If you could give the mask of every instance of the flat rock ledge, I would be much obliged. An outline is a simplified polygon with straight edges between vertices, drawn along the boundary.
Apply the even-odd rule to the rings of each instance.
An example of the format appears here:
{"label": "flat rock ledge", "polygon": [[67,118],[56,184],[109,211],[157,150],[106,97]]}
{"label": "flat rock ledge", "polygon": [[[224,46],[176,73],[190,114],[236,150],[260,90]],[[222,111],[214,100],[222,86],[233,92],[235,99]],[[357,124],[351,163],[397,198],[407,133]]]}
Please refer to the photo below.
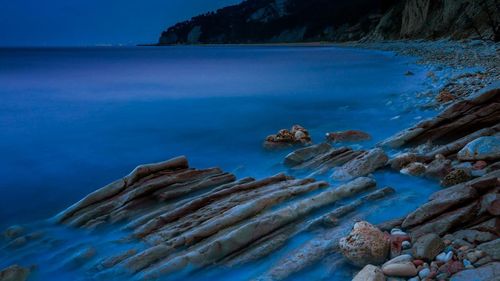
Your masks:
{"label": "flat rock ledge", "polygon": [[[230,268],[251,263],[277,252],[291,239],[304,232],[313,233],[313,238],[270,265],[256,280],[281,280],[318,262],[324,257],[339,252],[339,239],[351,228],[353,219],[347,215],[363,215],[355,211],[361,206],[395,193],[393,189],[388,187],[376,189],[376,183],[372,178],[360,177],[331,188],[328,183],[308,178],[298,180],[282,173],[259,180],[251,178],[236,179],[234,175],[216,168],[198,169],[190,168],[186,157],[179,157],[163,162],[139,166],[128,175],[95,191],[49,220],[47,228],[58,227],[100,235],[111,230],[117,231],[121,236],[110,241],[91,242],[83,244],[76,241],[65,241],[70,244],[63,253],[62,266],[79,269],[94,280],[105,280],[123,275],[124,279],[141,280],[152,280],[172,274],[188,274],[207,268]],[[61,237],[49,237],[51,232],[39,227],[34,231],[31,225],[10,227],[4,234],[5,245],[0,244],[2,250],[13,256],[47,250],[46,246],[57,240],[57,245],[65,243]],[[122,245],[119,253],[104,251],[113,243]]]}

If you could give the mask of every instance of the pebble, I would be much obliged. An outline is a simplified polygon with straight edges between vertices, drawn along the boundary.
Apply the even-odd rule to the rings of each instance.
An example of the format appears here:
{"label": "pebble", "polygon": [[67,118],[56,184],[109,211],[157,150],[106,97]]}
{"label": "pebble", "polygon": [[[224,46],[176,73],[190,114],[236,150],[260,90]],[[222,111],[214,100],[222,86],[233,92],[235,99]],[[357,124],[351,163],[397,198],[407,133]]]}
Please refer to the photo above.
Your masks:
{"label": "pebble", "polygon": [[415,277],[408,279],[408,281],[420,281],[420,278],[418,277]]}
{"label": "pebble", "polygon": [[437,261],[443,262],[445,263],[451,260],[453,256],[453,251],[450,251],[446,253],[444,252],[439,254],[436,258]]}
{"label": "pebble", "polygon": [[450,276],[446,273],[441,273],[437,275],[436,278],[438,280],[445,280]]}
{"label": "pebble", "polygon": [[423,279],[427,278],[430,274],[430,270],[429,268],[425,268],[421,270],[418,274],[421,279]]}
{"label": "pebble", "polygon": [[405,277],[412,277],[416,276],[418,272],[416,268],[412,262],[405,262],[403,263],[399,263],[391,264],[387,265],[382,268],[384,274],[388,276]]}
{"label": "pebble", "polygon": [[424,265],[424,261],[422,260],[415,260],[412,262],[416,265],[414,266],[419,266]]}
{"label": "pebble", "polygon": [[464,267],[469,268],[473,268],[472,264],[469,260],[465,259],[463,261]]}
{"label": "pebble", "polygon": [[391,231],[391,235],[407,235],[407,233],[406,233],[400,229],[398,228],[393,228]]}
{"label": "pebble", "polygon": [[403,249],[407,249],[411,248],[411,243],[408,241],[403,241],[402,243],[402,247]]}

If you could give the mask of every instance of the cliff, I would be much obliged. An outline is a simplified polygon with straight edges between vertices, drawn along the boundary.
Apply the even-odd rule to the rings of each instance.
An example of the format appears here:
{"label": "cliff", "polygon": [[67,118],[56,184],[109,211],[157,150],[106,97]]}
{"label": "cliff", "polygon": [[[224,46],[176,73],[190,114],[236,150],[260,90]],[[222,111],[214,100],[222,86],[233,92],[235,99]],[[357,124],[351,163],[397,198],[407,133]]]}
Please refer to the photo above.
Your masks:
{"label": "cliff", "polygon": [[453,39],[474,38],[499,40],[499,16],[500,4],[498,0],[369,0],[248,0],[237,5],[231,6],[198,16],[170,27],[162,33],[159,41],[159,45],[172,44],[240,43],[279,43],[284,42],[341,41],[404,39],[426,39],[449,38]]}

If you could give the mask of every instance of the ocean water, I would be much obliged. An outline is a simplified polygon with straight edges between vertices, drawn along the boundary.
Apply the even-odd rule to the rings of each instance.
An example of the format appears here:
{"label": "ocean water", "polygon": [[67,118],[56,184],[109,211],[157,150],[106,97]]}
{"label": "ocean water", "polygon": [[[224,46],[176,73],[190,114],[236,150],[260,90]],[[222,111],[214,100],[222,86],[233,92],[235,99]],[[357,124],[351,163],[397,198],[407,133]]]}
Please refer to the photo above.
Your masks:
{"label": "ocean water", "polygon": [[[215,47],[26,49],[0,49],[0,228],[16,223],[26,223],[50,217],[90,192],[126,174],[139,164],[159,161],[186,154],[192,167],[203,168],[217,166],[240,177],[249,176],[260,178],[286,170],[281,163],[286,151],[266,151],[261,147],[265,136],[296,124],[307,127],[316,143],[321,142],[326,132],[358,128],[371,134],[373,140],[353,145],[357,148],[367,148],[422,119],[434,115],[433,111],[420,109],[416,94],[436,87],[425,75],[429,68],[415,64],[415,58],[397,56],[389,52],[331,47],[243,47],[221,46]],[[396,189],[398,197],[371,210],[367,218],[374,223],[403,215],[425,201],[430,193],[438,188],[436,184],[422,180],[413,180],[393,172],[383,171],[375,173],[379,186],[390,185]],[[255,271],[266,267],[272,261],[263,261],[260,267],[253,267],[252,271],[226,272],[224,276],[244,280]],[[324,277],[328,270],[320,266],[310,270],[309,278]],[[404,75],[408,71],[414,72],[411,76]]]}

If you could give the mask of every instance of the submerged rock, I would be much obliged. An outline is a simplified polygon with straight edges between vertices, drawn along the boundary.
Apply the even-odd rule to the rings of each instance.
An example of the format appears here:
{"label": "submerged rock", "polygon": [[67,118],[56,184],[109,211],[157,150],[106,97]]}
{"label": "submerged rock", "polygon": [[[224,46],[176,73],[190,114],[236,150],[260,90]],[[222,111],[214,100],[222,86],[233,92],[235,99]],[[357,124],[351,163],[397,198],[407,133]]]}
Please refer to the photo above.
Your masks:
{"label": "submerged rock", "polygon": [[326,136],[326,140],[330,142],[354,142],[370,140],[372,138],[369,134],[362,131],[356,130],[346,130],[348,131],[343,131],[327,133]]}
{"label": "submerged rock", "polygon": [[282,148],[291,146],[296,145],[310,145],[312,141],[308,131],[300,125],[294,125],[291,130],[284,129],[280,130],[277,134],[273,135],[269,135],[266,139],[264,143],[264,147],[270,149]]}
{"label": "submerged rock", "polygon": [[385,281],[386,279],[382,271],[379,267],[371,265],[367,265],[351,280],[354,281]]}
{"label": "submerged rock", "polygon": [[316,156],[327,152],[332,148],[330,144],[324,143],[314,145],[296,150],[292,152],[285,157],[284,164],[288,166],[295,166],[305,162],[311,159]]}
{"label": "submerged rock", "polygon": [[24,268],[18,265],[15,265],[8,267],[0,271],[0,281],[26,281],[28,278],[30,274],[30,269]]}
{"label": "submerged rock", "polygon": [[331,177],[337,180],[349,180],[360,176],[364,176],[369,174],[382,167],[387,163],[388,157],[382,149],[377,148],[369,151],[353,159],[342,166],[335,169]]}
{"label": "submerged rock", "polygon": [[369,264],[373,264],[377,265],[384,262],[388,255],[390,247],[389,237],[380,230],[366,221],[362,221],[355,224],[350,234],[339,241],[339,246],[343,255],[356,266],[363,267]]}
{"label": "submerged rock", "polygon": [[400,171],[403,174],[414,176],[420,176],[426,173],[426,167],[423,163],[415,162],[408,165]]}
{"label": "submerged rock", "polygon": [[467,144],[463,149],[458,152],[457,157],[459,160],[466,161],[489,160],[496,159],[500,159],[500,136],[484,136],[486,137],[481,137]]}

